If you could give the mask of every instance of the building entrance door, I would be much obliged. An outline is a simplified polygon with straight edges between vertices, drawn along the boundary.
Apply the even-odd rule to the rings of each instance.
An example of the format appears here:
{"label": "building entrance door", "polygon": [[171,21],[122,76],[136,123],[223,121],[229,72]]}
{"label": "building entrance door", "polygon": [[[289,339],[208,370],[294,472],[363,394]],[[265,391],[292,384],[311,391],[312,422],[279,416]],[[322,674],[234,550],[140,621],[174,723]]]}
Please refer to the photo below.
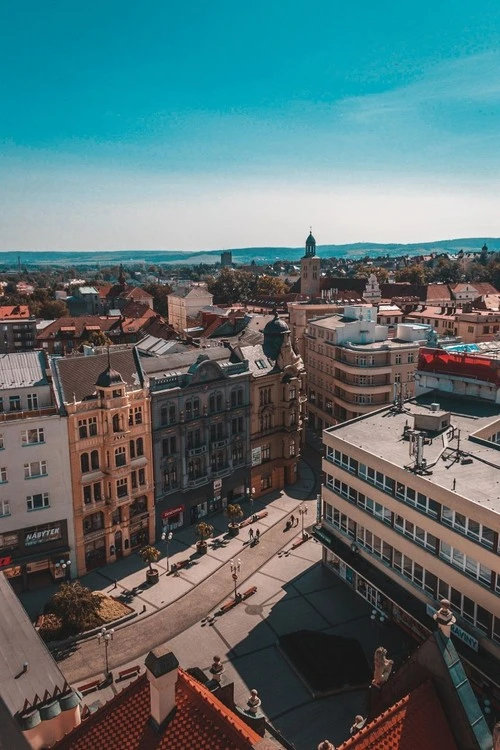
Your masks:
{"label": "building entrance door", "polygon": [[115,534],[115,550],[116,558],[120,560],[123,556],[122,531],[117,531]]}

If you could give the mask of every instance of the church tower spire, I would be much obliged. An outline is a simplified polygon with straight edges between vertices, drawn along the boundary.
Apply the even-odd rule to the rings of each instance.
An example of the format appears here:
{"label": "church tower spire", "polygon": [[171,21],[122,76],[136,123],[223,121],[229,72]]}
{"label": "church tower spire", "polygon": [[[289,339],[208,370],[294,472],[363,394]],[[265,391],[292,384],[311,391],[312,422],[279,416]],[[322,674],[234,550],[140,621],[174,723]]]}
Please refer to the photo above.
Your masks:
{"label": "church tower spire", "polygon": [[316,256],[316,241],[312,233],[312,227],[306,240],[305,247],[305,254],[301,260],[301,293],[307,295],[312,299],[320,296],[320,258]]}

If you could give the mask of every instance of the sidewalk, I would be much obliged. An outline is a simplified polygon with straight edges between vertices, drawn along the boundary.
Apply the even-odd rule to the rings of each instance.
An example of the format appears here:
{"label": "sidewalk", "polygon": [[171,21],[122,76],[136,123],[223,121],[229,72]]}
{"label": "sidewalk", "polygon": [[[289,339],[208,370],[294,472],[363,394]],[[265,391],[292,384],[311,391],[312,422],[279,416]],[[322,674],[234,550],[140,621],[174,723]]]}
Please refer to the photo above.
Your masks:
{"label": "sidewalk", "polygon": [[[265,518],[242,529],[237,537],[231,538],[225,546],[210,548],[205,556],[196,555],[194,528],[180,530],[169,545],[169,555],[167,560],[167,543],[159,541],[157,545],[163,555],[155,565],[160,571],[159,583],[150,587],[145,584],[146,566],[136,553],[114,564],[88,574],[81,579],[83,584],[113,596],[122,596],[137,613],[137,617],[115,630],[113,653],[110,666],[114,669],[142,657],[152,648],[170,639],[207,615],[232,593],[233,583],[229,569],[229,561],[234,558],[241,560],[240,585],[286,545],[290,545],[300,534],[300,527],[284,532],[285,520],[305,500],[307,505],[306,525],[310,525],[316,518],[316,493],[319,489],[319,471],[316,467],[318,461],[308,455],[315,469],[305,460],[301,461],[299,482],[283,491],[274,493],[254,502],[254,513],[264,510],[269,512]],[[96,638],[80,643],[56,655],[69,682],[80,682],[101,674],[102,658]],[[39,613],[52,591],[45,589],[20,595],[23,604],[32,617]],[[227,519],[222,513],[207,519],[215,527],[214,538],[224,539],[227,531]],[[261,536],[259,544],[249,547],[249,528],[259,529]],[[172,564],[191,558],[190,565],[180,570],[178,577],[171,574]],[[250,505],[245,504],[246,517],[250,516]]]}

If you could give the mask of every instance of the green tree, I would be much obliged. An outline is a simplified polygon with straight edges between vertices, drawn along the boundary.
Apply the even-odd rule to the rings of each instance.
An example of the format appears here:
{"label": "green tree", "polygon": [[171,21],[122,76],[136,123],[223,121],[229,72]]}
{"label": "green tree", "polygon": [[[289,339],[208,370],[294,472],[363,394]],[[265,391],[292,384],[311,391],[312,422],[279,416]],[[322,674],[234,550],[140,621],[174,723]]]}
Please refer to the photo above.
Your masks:
{"label": "green tree", "polygon": [[396,282],[408,282],[412,284],[422,285],[426,283],[426,279],[427,275],[426,270],[421,264],[416,264],[400,270],[396,274]]}
{"label": "green tree", "polygon": [[158,549],[151,545],[146,545],[141,549],[139,553],[144,562],[148,564],[150,572],[153,572],[152,564],[158,560],[161,554]]}
{"label": "green tree", "polygon": [[66,316],[68,313],[68,308],[64,301],[47,299],[40,304],[37,317],[40,317],[47,320],[60,318]]}
{"label": "green tree", "polygon": [[91,331],[82,342],[82,346],[86,345],[94,347],[104,346],[108,346],[112,344],[111,339],[102,331]]}
{"label": "green tree", "polygon": [[172,292],[172,288],[168,285],[164,285],[151,283],[144,286],[143,289],[153,296],[153,308],[158,314],[166,318],[168,315],[168,295]]}
{"label": "green tree", "polygon": [[48,605],[49,610],[60,618],[63,628],[69,631],[76,632],[89,628],[97,624],[101,600],[100,596],[84,586],[78,581],[61,583],[60,589],[53,595]]}
{"label": "green tree", "polygon": [[237,525],[237,519],[242,518],[244,514],[242,509],[240,505],[236,503],[232,504],[228,504],[225,512],[230,521],[230,525],[234,527]]}
{"label": "green tree", "polygon": [[202,545],[205,543],[207,539],[211,537],[214,531],[214,527],[210,524],[202,521],[197,524],[196,529],[196,533]]}
{"label": "green tree", "polygon": [[288,289],[284,281],[276,277],[267,275],[264,275],[257,278],[256,289],[256,295],[270,296],[286,294]]}
{"label": "green tree", "polygon": [[255,296],[257,285],[257,279],[255,275],[250,272],[226,268],[222,268],[220,274],[216,277],[210,277],[207,282],[209,292],[214,294],[214,304],[231,304],[237,301],[245,302]]}

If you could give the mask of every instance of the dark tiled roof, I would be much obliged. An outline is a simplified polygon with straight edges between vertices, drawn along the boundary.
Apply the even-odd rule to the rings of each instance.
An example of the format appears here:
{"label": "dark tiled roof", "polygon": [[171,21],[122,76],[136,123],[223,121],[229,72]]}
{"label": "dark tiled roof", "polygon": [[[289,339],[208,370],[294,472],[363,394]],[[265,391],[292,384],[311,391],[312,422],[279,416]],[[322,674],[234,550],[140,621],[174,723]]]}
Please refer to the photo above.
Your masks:
{"label": "dark tiled roof", "polygon": [[339,750],[458,750],[455,741],[432,683],[428,681],[407,695],[367,725],[355,735],[340,746]]}
{"label": "dark tiled roof", "polygon": [[197,361],[199,356],[202,355],[213,361],[228,360],[230,356],[230,351],[225,347],[215,346],[212,348],[201,349],[197,348],[184,352],[169,354],[159,357],[143,358],[141,361],[144,372],[151,376],[160,374],[164,372],[175,371],[186,371]]}
{"label": "dark tiled roof", "polygon": [[191,676],[179,669],[176,687],[176,713],[163,731],[158,732],[149,724],[150,710],[150,691],[146,673],[140,677],[53,747],[59,750],[200,750],[250,750],[262,739],[239,718]]}
{"label": "dark tiled roof", "polygon": [[[93,395],[96,391],[96,383],[99,376],[108,368],[108,361],[107,354],[98,354],[87,356],[72,356],[64,358],[53,358],[52,362],[55,369],[63,402],[70,403],[73,399],[75,393],[76,400],[80,401]],[[119,373],[129,388],[142,388],[142,378],[133,348],[110,352],[111,368]]]}

